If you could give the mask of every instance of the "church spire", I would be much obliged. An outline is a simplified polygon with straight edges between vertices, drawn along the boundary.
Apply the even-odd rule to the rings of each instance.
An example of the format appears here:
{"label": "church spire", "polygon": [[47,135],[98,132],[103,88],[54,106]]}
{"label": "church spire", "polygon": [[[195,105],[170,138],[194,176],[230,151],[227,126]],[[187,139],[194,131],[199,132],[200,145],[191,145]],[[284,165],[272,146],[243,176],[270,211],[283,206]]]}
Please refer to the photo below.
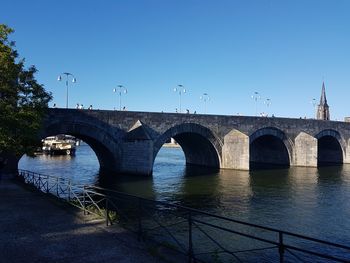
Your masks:
{"label": "church spire", "polygon": [[328,107],[326,96],[325,89],[325,85],[323,81],[322,88],[320,102],[319,106],[318,104],[317,115],[317,119],[320,120],[330,120],[329,105]]}
{"label": "church spire", "polygon": [[321,97],[320,101],[320,105],[327,105],[328,107],[327,102],[325,90],[325,85],[323,81],[322,88]]}

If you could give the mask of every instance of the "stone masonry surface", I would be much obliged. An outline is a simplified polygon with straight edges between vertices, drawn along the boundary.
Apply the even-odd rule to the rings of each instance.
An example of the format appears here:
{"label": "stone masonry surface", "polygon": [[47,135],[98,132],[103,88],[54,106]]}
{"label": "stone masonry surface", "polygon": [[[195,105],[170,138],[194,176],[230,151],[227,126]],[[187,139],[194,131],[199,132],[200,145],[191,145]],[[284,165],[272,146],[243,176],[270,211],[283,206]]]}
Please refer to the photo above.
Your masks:
{"label": "stone masonry surface", "polygon": [[292,166],[300,166],[317,167],[319,161],[325,162],[350,163],[350,123],[324,120],[265,117],[236,116],[190,114],[122,111],[59,109],[49,109],[42,128],[41,138],[62,133],[73,135],[87,142],[92,148],[96,154],[102,169],[110,170],[123,173],[152,174],[154,160],[163,144],[173,138],[180,144],[185,155],[187,164],[227,169],[235,169],[250,170],[250,162],[285,164]]}

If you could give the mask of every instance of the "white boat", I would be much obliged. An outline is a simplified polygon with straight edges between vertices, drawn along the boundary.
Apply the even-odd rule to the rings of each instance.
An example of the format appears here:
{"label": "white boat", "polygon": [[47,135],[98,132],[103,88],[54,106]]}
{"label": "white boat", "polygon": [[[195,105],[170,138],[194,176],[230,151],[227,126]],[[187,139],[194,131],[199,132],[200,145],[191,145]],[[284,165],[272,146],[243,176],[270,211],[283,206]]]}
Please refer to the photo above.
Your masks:
{"label": "white boat", "polygon": [[41,141],[43,142],[42,149],[43,153],[49,154],[52,155],[60,155],[58,154],[65,155],[73,155],[75,154],[76,146],[76,141],[75,137],[67,135],[63,135],[51,136],[47,137]]}

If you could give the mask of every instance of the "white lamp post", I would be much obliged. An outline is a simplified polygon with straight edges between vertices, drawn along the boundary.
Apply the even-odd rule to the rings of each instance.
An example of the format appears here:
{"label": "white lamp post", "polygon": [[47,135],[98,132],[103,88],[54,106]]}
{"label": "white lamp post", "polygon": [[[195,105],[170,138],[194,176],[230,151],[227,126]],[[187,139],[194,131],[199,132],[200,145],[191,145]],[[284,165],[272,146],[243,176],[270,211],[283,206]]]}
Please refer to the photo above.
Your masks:
{"label": "white lamp post", "polygon": [[259,93],[260,92],[254,92],[254,93],[251,97],[255,102],[255,115],[258,116],[257,107],[257,101],[262,98],[261,97]]}
{"label": "white lamp post", "polygon": [[314,113],[314,117],[312,118],[316,118],[316,107],[317,103],[315,98],[314,98],[309,102],[313,105]]}
{"label": "white lamp post", "polygon": [[269,111],[269,107],[271,104],[271,99],[267,98],[264,102],[264,103],[267,107],[266,117],[267,116],[268,116]]}
{"label": "white lamp post", "polygon": [[204,103],[204,114],[206,114],[206,105],[207,101],[211,100],[210,99],[209,95],[207,93],[203,93],[201,97],[200,95],[200,101],[201,99]]}
{"label": "white lamp post", "polygon": [[119,109],[121,112],[121,101],[122,93],[127,94],[127,90],[124,86],[120,85],[118,85],[117,88],[115,88],[114,87],[113,92],[119,94]]}
{"label": "white lamp post", "polygon": [[76,83],[76,79],[73,74],[68,72],[65,72],[60,75],[59,75],[57,80],[59,81],[63,80],[62,79],[61,75],[66,75],[66,108],[68,108],[68,99],[69,101],[68,97],[69,81],[69,77],[72,77],[72,82],[75,83]]}
{"label": "white lamp post", "polygon": [[186,93],[186,89],[183,87],[184,86],[179,84],[177,88],[176,86],[174,89],[174,92],[178,92],[179,94],[179,112],[182,113],[181,102],[181,97],[182,93]]}

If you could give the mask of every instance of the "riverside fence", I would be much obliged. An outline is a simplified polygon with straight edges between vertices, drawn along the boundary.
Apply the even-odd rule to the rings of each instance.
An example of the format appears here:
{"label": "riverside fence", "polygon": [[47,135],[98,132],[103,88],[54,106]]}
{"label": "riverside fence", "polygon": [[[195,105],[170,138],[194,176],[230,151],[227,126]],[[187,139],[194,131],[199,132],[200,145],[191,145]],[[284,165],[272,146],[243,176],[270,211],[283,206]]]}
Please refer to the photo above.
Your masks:
{"label": "riverside fence", "polygon": [[19,179],[43,192],[54,196],[83,210],[84,214],[90,213],[98,215],[105,220],[107,226],[117,224],[137,234],[139,239],[155,243],[167,250],[172,250],[182,255],[184,260],[191,262],[350,262],[350,246],[318,239],[290,232],[241,221],[209,213],[191,208],[159,201],[152,200],[95,186],[75,184],[69,179],[46,175],[24,170],[18,170]]}

